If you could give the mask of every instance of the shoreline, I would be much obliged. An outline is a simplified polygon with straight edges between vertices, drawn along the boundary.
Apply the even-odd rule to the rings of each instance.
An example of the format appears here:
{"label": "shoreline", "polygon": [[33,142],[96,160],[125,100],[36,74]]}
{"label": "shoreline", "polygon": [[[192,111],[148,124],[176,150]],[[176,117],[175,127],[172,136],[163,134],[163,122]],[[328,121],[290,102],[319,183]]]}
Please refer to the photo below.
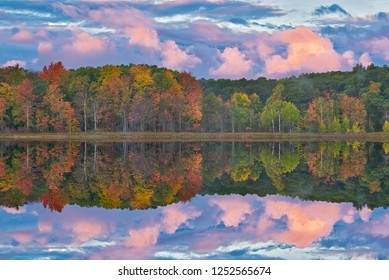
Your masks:
{"label": "shoreline", "polygon": [[315,141],[365,141],[382,142],[389,141],[389,133],[378,132],[366,133],[350,134],[314,133],[278,133],[256,132],[242,132],[234,133],[230,132],[222,133],[200,133],[178,132],[87,132],[88,133],[79,132],[77,133],[0,133],[0,142],[11,141],[75,141],[80,142],[84,141],[105,142],[124,142],[122,141],[136,142],[203,142],[215,141],[222,142],[257,142],[280,141],[300,141],[304,142]]}

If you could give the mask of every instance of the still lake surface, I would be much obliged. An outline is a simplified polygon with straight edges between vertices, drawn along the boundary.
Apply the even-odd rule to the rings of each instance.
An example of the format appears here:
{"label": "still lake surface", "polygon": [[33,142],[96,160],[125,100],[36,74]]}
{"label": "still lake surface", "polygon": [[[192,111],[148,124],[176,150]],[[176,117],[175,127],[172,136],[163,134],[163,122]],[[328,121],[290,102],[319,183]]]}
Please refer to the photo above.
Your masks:
{"label": "still lake surface", "polygon": [[148,143],[68,143],[64,142],[10,143],[0,142],[0,259],[389,259],[389,144],[366,142],[320,142],[301,143],[295,142],[251,143],[238,142]]}

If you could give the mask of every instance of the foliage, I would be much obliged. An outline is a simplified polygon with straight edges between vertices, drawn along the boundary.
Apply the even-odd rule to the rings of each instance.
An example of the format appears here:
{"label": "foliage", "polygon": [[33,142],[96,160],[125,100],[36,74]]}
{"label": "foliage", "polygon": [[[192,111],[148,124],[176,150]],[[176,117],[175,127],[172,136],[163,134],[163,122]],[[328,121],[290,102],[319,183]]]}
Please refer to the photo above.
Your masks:
{"label": "foliage", "polygon": [[155,131],[228,132],[264,131],[285,132],[297,130],[303,132],[342,133],[347,132],[382,131],[389,119],[389,66],[364,68],[360,64],[349,72],[310,73],[277,80],[264,78],[232,80],[223,79],[217,80],[195,79],[190,73],[173,71],[168,69],[145,65],[107,65],[100,67],[83,67],[68,71],[60,61],[43,67],[40,73],[26,70],[17,66],[0,68],[0,131],[36,132],[113,131]]}

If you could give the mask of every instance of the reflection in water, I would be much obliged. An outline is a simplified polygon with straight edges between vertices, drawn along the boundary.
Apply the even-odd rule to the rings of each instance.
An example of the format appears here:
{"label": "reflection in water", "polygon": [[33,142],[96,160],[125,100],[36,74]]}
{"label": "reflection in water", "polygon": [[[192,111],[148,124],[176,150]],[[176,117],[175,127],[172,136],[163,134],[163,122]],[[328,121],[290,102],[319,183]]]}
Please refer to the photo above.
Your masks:
{"label": "reflection in water", "polygon": [[267,258],[301,259],[306,258],[388,258],[389,218],[389,190],[388,145],[379,143],[263,143],[126,143],[122,144],[26,143],[0,146],[0,259],[49,258],[103,259],[168,258],[189,259],[198,258]]}
{"label": "reflection in water", "polygon": [[193,259],[216,258],[231,259],[238,258],[251,259],[264,258],[268,259],[279,258],[295,259],[316,258],[332,259],[345,258],[388,258],[389,211],[380,209],[372,211],[367,208],[358,210],[348,203],[309,202],[274,195],[263,198],[253,195],[242,196],[238,195],[197,196],[189,202],[182,202],[154,209],[130,211],[122,210],[107,210],[100,208],[81,208],[77,206],[66,206],[61,213],[47,211],[39,204],[26,205],[16,212],[8,208],[1,208],[2,231],[0,237],[2,245],[0,256],[5,259],[31,258],[80,259],[153,259],[166,258]]}

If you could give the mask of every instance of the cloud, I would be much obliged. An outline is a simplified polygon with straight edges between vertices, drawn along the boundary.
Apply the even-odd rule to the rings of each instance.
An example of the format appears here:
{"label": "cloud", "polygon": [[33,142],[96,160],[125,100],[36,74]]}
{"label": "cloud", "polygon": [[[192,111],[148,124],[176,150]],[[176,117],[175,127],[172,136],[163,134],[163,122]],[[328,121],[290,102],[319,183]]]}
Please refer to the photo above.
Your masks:
{"label": "cloud", "polygon": [[357,58],[356,60],[355,54],[353,51],[349,50],[347,51],[345,51],[342,56],[346,60],[347,64],[351,66],[355,66],[358,63],[362,64],[365,67],[369,66],[372,62],[372,61],[368,52],[363,52],[358,61]]}
{"label": "cloud", "polygon": [[360,63],[365,67],[366,67],[372,64],[372,61],[368,52],[364,51],[359,60],[359,64]]}
{"label": "cloud", "polygon": [[252,210],[250,203],[243,197],[239,196],[228,196],[224,197],[218,197],[209,199],[209,204],[218,206],[223,212],[219,218],[219,222],[223,222],[227,227],[236,227],[244,220],[246,215],[249,214]]}
{"label": "cloud", "polygon": [[389,235],[389,230],[388,232],[389,224],[389,214],[385,214],[382,218],[378,220],[374,220],[370,221],[369,225],[366,229],[366,231],[374,236],[388,237]]}
{"label": "cloud", "polygon": [[131,45],[137,45],[156,50],[160,49],[160,43],[157,31],[151,28],[143,27],[127,27],[124,32],[130,36],[129,43]]}
{"label": "cloud", "polygon": [[285,12],[275,5],[265,5],[248,1],[169,1],[166,3],[161,3],[157,6],[149,5],[147,8],[152,11],[165,18],[172,17],[178,14],[181,15],[187,15],[191,18],[210,18],[220,22],[228,21],[232,17],[240,18],[245,20],[254,19],[259,19],[273,17],[277,17],[285,15]]}
{"label": "cloud", "polygon": [[171,234],[175,233],[178,228],[183,224],[187,224],[187,221],[192,220],[200,216],[202,212],[192,207],[183,208],[180,204],[175,204],[177,205],[172,205],[164,208],[162,212],[163,214],[162,231],[166,233]]}
{"label": "cloud", "polygon": [[211,22],[203,20],[200,20],[193,22],[190,27],[188,34],[190,36],[196,40],[202,42],[207,42],[205,43],[213,42],[217,43],[226,42],[229,40],[228,36],[226,33],[226,31],[219,27],[215,24]]}
{"label": "cloud", "polygon": [[284,44],[287,46],[286,55],[277,54],[271,55],[265,59],[265,74],[272,76],[278,76],[287,75],[292,73],[311,72],[320,72],[340,70],[345,67],[344,62],[349,66],[345,61],[344,57],[335,51],[333,44],[328,38],[322,37],[307,27],[300,26],[295,29],[279,32],[273,35],[273,43],[275,46]]}
{"label": "cloud", "polygon": [[129,232],[130,238],[124,244],[128,247],[145,247],[155,245],[157,242],[160,231],[160,229],[159,225],[153,225],[155,226],[150,226],[138,229],[131,229]]}
{"label": "cloud", "polygon": [[201,63],[201,59],[194,55],[187,53],[187,50],[183,51],[178,46],[174,41],[169,40],[161,44],[161,54],[163,59],[162,62],[163,66],[169,68],[177,70],[181,70],[194,67],[196,64]]}
{"label": "cloud", "polygon": [[11,214],[22,214],[26,213],[26,211],[25,207],[20,207],[19,209],[13,208],[9,208],[4,206],[0,208],[1,209],[5,211],[6,213]]}
{"label": "cloud", "polygon": [[253,62],[246,58],[245,54],[239,51],[238,47],[229,48],[231,47],[226,47],[223,52],[217,51],[217,55],[222,62],[222,64],[217,68],[212,68],[209,70],[209,74],[214,77],[230,78],[235,79],[241,78],[246,76],[250,71],[253,65]]}
{"label": "cloud", "polygon": [[330,6],[322,6],[314,10],[313,15],[319,16],[331,14],[338,14],[346,16],[351,16],[348,12],[338,5],[336,4],[334,4]]}
{"label": "cloud", "polygon": [[[265,213],[260,218],[258,222],[257,233],[261,238],[267,240],[267,236],[271,237],[275,241],[294,245],[300,248],[309,246],[321,238],[329,236],[332,231],[335,224],[340,220],[345,219],[351,222],[350,213],[344,211],[341,204],[334,204],[322,202],[311,203],[307,202],[297,203],[297,201],[279,200],[272,198],[266,199]],[[278,230],[275,222],[283,220],[286,222],[286,227]],[[322,211],[325,207],[326,211]]]}
{"label": "cloud", "polygon": [[90,10],[88,14],[90,18],[94,21],[98,22],[111,27],[121,28],[130,27],[151,27],[154,25],[154,21],[149,17],[142,11],[135,8],[101,8],[96,10]]}
{"label": "cloud", "polygon": [[162,213],[162,218],[160,222],[155,222],[151,225],[143,226],[144,227],[130,229],[129,232],[130,238],[125,242],[125,246],[137,248],[138,247],[148,247],[157,244],[158,238],[161,232],[164,232],[168,234],[174,234],[181,225],[186,224],[190,221],[200,216],[202,212],[192,207],[184,207],[180,204],[174,204],[163,208]]}
{"label": "cloud", "polygon": [[106,224],[102,222],[87,220],[80,219],[80,220],[67,221],[67,222],[63,224],[63,228],[69,230],[75,234],[75,238],[80,241],[83,242],[87,241],[93,238],[97,238],[102,237],[105,233],[106,235],[107,231]]}
{"label": "cloud", "polygon": [[45,221],[39,221],[38,224],[38,230],[41,232],[51,232],[53,229],[53,224],[51,222]]}
{"label": "cloud", "polygon": [[33,33],[28,30],[24,29],[22,30],[20,30],[13,35],[10,39],[12,42],[23,43],[31,43],[34,41],[34,37]]}
{"label": "cloud", "polygon": [[387,37],[382,37],[378,38],[374,38],[368,43],[370,46],[372,53],[382,55],[386,61],[389,61],[389,38]]}
{"label": "cloud", "polygon": [[346,59],[347,63],[352,66],[353,66],[357,63],[355,59],[355,55],[353,51],[349,50],[345,52],[344,52],[342,56],[343,56],[344,59]]}
{"label": "cloud", "polygon": [[52,51],[53,50],[53,46],[51,42],[43,41],[38,43],[38,52],[41,53],[48,53]]}
{"label": "cloud", "polygon": [[66,15],[71,17],[76,18],[80,17],[81,13],[82,12],[80,8],[72,5],[66,5],[62,3],[53,3],[52,6],[54,9],[55,10],[60,10]]}
{"label": "cloud", "polygon": [[5,67],[15,66],[18,65],[23,68],[25,68],[27,64],[25,61],[19,60],[10,60],[6,62],[2,65],[3,69]]}
{"label": "cloud", "polygon": [[372,210],[367,207],[363,207],[359,212],[359,215],[362,220],[362,221],[367,222],[368,222],[372,213]]}
{"label": "cloud", "polygon": [[11,235],[12,238],[18,242],[22,243],[23,244],[27,244],[34,240],[34,232],[32,231],[20,231],[18,232],[13,232]]}
{"label": "cloud", "polygon": [[63,47],[63,51],[69,54],[79,54],[85,56],[92,56],[103,52],[109,50],[109,43],[107,39],[91,35],[85,32],[81,31],[76,31],[73,41],[69,44],[67,44]]}

